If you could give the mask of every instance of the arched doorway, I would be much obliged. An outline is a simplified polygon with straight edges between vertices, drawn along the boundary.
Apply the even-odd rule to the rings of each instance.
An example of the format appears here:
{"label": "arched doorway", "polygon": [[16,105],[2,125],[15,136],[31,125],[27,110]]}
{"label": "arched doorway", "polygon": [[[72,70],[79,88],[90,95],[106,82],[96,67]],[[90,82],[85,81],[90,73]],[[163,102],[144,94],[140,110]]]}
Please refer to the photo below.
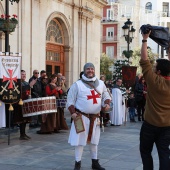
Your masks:
{"label": "arched doorway", "polygon": [[57,20],[58,19],[55,19],[51,20],[48,26],[46,34],[46,71],[48,76],[55,73],[61,73],[64,75],[65,68],[64,65],[65,58],[64,53],[64,36],[62,28],[60,24]]}

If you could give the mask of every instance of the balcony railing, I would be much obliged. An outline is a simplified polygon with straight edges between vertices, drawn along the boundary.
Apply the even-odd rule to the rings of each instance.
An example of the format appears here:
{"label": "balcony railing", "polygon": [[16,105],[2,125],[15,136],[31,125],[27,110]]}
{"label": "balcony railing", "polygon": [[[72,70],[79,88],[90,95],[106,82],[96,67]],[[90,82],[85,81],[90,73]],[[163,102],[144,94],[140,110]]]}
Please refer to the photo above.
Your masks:
{"label": "balcony railing", "polygon": [[106,36],[102,36],[101,39],[102,42],[113,42],[118,41],[117,38],[117,36],[110,37]]}
{"label": "balcony railing", "polygon": [[109,6],[110,5],[111,5],[115,3],[119,3],[119,1],[117,0],[107,0]]}
{"label": "balcony railing", "polygon": [[113,18],[103,17],[101,21],[102,22],[117,22],[117,20]]}

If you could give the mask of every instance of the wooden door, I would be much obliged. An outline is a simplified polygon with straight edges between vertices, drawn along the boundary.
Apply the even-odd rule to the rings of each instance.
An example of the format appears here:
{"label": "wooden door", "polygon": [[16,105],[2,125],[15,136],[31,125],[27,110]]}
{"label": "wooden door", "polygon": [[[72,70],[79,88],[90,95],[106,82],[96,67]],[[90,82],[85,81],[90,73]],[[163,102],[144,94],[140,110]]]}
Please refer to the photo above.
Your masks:
{"label": "wooden door", "polygon": [[63,46],[52,44],[48,43],[46,49],[46,68],[47,74],[48,76],[55,73],[62,73],[63,76],[64,74],[64,50]]}
{"label": "wooden door", "polygon": [[59,22],[55,19],[52,19],[48,26],[46,37],[46,42],[47,40],[46,47],[46,71],[48,76],[55,73],[62,73],[63,76],[65,71],[64,68],[64,37],[62,28]]}

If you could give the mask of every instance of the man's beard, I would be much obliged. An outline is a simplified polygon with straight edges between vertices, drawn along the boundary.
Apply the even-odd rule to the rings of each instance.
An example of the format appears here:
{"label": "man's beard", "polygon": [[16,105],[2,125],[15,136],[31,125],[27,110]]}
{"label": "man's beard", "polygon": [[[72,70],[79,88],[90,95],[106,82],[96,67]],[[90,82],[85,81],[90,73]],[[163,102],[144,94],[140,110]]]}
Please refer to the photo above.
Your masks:
{"label": "man's beard", "polygon": [[95,75],[94,73],[91,77],[91,74],[89,77],[87,74],[83,74],[88,78],[92,78],[96,76]]}

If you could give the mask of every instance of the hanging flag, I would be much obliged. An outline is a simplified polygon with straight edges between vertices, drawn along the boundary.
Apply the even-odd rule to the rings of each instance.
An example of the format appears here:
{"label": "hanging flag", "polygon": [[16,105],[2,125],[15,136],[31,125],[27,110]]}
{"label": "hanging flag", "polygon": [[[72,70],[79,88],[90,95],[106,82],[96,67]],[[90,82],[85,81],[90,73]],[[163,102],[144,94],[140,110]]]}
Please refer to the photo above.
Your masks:
{"label": "hanging flag", "polygon": [[137,67],[133,66],[122,66],[122,73],[123,83],[127,90],[129,87],[131,87],[135,84],[135,80]]}
{"label": "hanging flag", "polygon": [[21,56],[0,56],[0,100],[4,102],[5,103],[11,103],[9,104],[15,103],[19,101],[21,96]]}

